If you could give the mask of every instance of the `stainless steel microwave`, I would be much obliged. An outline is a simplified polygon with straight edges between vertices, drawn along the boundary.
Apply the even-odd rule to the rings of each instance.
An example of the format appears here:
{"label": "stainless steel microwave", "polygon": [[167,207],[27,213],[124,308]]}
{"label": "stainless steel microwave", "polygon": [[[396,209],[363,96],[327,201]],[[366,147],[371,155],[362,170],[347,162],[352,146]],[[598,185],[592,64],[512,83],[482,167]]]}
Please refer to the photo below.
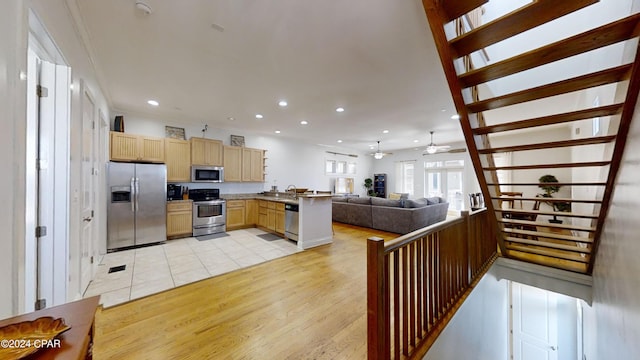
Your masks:
{"label": "stainless steel microwave", "polygon": [[224,167],[209,166],[193,165],[191,168],[191,182],[213,182],[218,183],[224,181]]}

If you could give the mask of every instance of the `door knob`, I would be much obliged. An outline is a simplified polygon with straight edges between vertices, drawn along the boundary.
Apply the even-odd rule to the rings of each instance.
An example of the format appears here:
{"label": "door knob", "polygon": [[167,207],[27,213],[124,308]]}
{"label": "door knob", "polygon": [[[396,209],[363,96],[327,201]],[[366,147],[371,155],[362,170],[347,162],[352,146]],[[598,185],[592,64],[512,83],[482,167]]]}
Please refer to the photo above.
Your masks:
{"label": "door knob", "polygon": [[82,221],[86,222],[90,222],[92,219],[92,217],[86,217],[82,219],[84,220]]}
{"label": "door knob", "polygon": [[550,346],[550,348],[552,351],[556,351],[556,347],[554,346]]}

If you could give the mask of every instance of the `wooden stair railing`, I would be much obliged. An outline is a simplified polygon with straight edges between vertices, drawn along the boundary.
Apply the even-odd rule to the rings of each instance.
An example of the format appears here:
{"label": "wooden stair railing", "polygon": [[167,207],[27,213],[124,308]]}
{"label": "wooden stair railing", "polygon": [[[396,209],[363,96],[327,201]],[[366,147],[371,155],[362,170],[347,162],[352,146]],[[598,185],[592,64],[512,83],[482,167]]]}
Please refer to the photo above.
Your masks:
{"label": "wooden stair railing", "polygon": [[[423,5],[439,54],[473,165],[486,202],[489,213],[498,230],[498,244],[502,256],[587,274],[592,272],[615,181],[640,89],[640,54],[637,43],[630,41],[640,35],[640,14],[634,14],[559,40],[550,41],[539,47],[474,69],[468,56],[491,45],[497,47],[506,39],[532,31],[551,21],[572,23],[571,17],[583,16],[584,12],[575,12],[599,4],[598,0],[537,0],[452,38],[447,38],[445,27],[449,22],[492,2],[477,0],[423,0]],[[617,65],[600,68],[578,76],[550,78],[545,69],[552,65],[560,75],[565,62],[577,56],[596,56],[597,50],[620,43],[627,52],[636,52],[631,61],[621,59]],[[543,84],[496,96],[491,93],[491,83],[514,81],[513,75],[524,73],[542,74]],[[540,185],[537,178],[548,169],[557,169],[567,175],[556,184],[570,190],[570,194],[542,199],[536,196]],[[611,92],[611,103],[582,105],[577,101],[570,102],[574,109],[554,107],[561,97],[576,99],[592,89]],[[503,201],[514,200],[501,195],[506,187],[526,194],[519,200],[528,205],[521,209],[503,209]],[[595,117],[608,119],[609,128],[591,136],[576,133]],[[549,113],[532,118],[527,108],[534,100],[539,108],[549,104]],[[519,140],[527,130],[546,135],[549,141]],[[493,154],[512,153],[513,163],[496,166]],[[519,181],[498,181],[500,172],[516,173]],[[530,204],[541,201],[554,211],[544,209],[530,210]],[[569,203],[572,210],[567,212],[556,211],[556,204]],[[562,217],[566,223],[562,224],[547,222],[547,216]],[[564,158],[553,154],[568,154]]]}
{"label": "wooden stair railing", "polygon": [[367,334],[368,359],[421,359],[462,303],[489,268],[497,256],[496,236],[486,236],[496,230],[490,223],[488,210],[480,210],[472,213],[464,212],[461,217],[441,222],[388,241],[377,237],[369,238],[367,242]]}

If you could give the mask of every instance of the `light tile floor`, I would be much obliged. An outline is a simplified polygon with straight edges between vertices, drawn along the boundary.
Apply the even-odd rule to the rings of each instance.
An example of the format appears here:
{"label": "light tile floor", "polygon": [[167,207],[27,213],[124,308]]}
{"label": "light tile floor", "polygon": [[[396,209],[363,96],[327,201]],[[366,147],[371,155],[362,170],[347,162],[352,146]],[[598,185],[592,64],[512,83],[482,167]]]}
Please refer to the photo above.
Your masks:
{"label": "light tile floor", "polygon": [[[193,237],[168,241],[164,244],[110,253],[103,256],[94,279],[90,283],[84,295],[86,297],[101,295],[101,302],[104,307],[108,307],[210,277],[292,254],[300,251],[294,242],[283,239],[268,241],[256,236],[266,233],[258,229],[253,228],[227,232],[229,236],[204,241],[200,241]],[[108,273],[109,268],[121,265],[127,265],[124,271]]]}

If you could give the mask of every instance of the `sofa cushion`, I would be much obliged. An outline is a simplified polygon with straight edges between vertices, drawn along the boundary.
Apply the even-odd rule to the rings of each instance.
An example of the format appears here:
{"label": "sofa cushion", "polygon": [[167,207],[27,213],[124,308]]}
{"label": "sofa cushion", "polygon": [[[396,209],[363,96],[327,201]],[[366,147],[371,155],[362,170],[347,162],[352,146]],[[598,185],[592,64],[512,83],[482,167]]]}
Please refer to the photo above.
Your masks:
{"label": "sofa cushion", "polygon": [[346,197],[335,197],[331,199],[333,200],[331,201],[336,202],[345,202],[345,204],[348,200],[348,198]]}
{"label": "sofa cushion", "polygon": [[405,208],[420,208],[429,205],[428,200],[425,198],[420,198],[418,199],[413,199],[405,200],[404,205]]}
{"label": "sofa cushion", "polygon": [[426,199],[428,204],[430,205],[435,204],[441,203],[442,202],[440,197],[431,197]]}
{"label": "sofa cushion", "polygon": [[369,197],[361,197],[363,198],[357,197],[353,197],[348,199],[348,203],[360,204],[365,205],[370,205],[371,203],[371,198]]}
{"label": "sofa cushion", "polygon": [[401,207],[401,200],[397,200],[381,198],[373,197],[375,198],[371,198],[371,204],[374,206],[399,207]]}

